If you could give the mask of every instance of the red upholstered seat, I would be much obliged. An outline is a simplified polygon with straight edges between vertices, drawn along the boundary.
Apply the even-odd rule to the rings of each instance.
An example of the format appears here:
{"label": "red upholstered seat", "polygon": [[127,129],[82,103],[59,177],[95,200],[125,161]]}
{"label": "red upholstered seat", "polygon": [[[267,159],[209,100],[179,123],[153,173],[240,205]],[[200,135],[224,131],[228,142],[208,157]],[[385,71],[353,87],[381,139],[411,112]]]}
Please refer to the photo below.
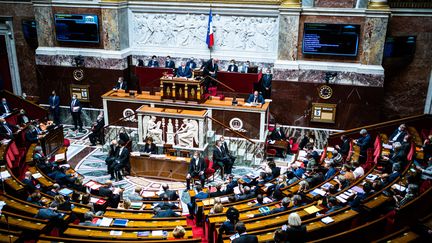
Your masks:
{"label": "red upholstered seat", "polygon": [[277,152],[276,149],[267,149],[266,152],[267,157],[270,157],[268,156],[272,157],[276,156]]}
{"label": "red upholstered seat", "polygon": [[64,147],[69,147],[70,145],[70,140],[68,139],[64,139]]}
{"label": "red upholstered seat", "polygon": [[217,87],[209,87],[208,90],[208,94],[211,96],[216,96],[217,94]]}
{"label": "red upholstered seat", "polygon": [[327,156],[327,146],[325,146],[320,158],[320,163],[322,163]]}
{"label": "red upholstered seat", "polygon": [[291,138],[290,137],[289,142],[291,146],[291,151],[294,155],[295,154],[299,152],[299,144],[294,142],[294,140],[295,139]]}
{"label": "red upholstered seat", "polygon": [[351,139],[350,144],[350,146],[348,154],[345,160],[346,161],[350,161],[353,154],[353,142]]}
{"label": "red upholstered seat", "polygon": [[408,151],[407,159],[408,161],[412,161],[413,158],[415,153],[415,145],[412,141],[410,148],[409,153]]}
{"label": "red upholstered seat", "polygon": [[216,170],[213,167],[213,161],[212,161],[207,158],[205,158],[206,167],[205,172],[205,174],[207,178],[211,176],[215,173]]}

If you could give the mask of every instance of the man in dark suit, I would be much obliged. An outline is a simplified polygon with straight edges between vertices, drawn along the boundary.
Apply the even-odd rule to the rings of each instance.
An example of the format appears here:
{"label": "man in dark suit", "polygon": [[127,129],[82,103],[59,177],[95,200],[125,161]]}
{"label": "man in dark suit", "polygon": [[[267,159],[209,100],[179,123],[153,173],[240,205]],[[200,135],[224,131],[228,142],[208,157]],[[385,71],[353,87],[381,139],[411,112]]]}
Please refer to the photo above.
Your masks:
{"label": "man in dark suit", "polygon": [[193,57],[191,57],[186,64],[186,66],[190,68],[192,70],[196,68],[197,66],[196,62],[195,62]]}
{"label": "man in dark suit", "polygon": [[205,62],[202,67],[203,75],[205,77],[207,77],[205,81],[204,80],[205,91],[207,91],[211,84],[213,87],[214,85],[212,85],[212,81],[212,80],[206,76],[209,76],[216,79],[217,77],[217,73],[219,68],[218,66],[218,62],[219,60],[215,58],[215,59],[212,58]]}
{"label": "man in dark suit", "polygon": [[7,98],[2,98],[2,101],[0,105],[0,115],[5,114],[11,113],[12,111],[12,110],[9,104],[6,99]]}
{"label": "man in dark suit", "polygon": [[100,196],[109,198],[112,197],[114,188],[113,189],[112,182],[110,181],[106,181],[106,182],[103,186],[99,187],[99,191],[98,194]]}
{"label": "man in dark suit", "polygon": [[160,195],[160,198],[163,199],[165,194],[166,195],[167,195],[169,199],[169,200],[173,201],[178,199],[179,198],[178,194],[174,191],[173,190],[169,190],[169,188],[168,184],[164,183],[163,185],[162,183],[162,188],[164,192]]}
{"label": "man in dark suit", "polygon": [[49,208],[40,208],[36,216],[35,217],[39,219],[46,219],[51,220],[56,222],[60,222],[60,220],[63,216],[63,214],[58,212],[57,211],[57,204],[55,204],[54,202],[50,204]]}
{"label": "man in dark suit", "polygon": [[284,197],[281,202],[282,206],[278,208],[275,208],[269,211],[270,212],[255,214],[256,215],[252,214],[246,215],[249,217],[247,218],[261,217],[261,216],[273,214],[286,211],[289,209],[290,201],[291,203],[290,198],[286,197]]}
{"label": "man in dark suit", "polygon": [[233,174],[229,174],[227,179],[227,183],[228,183],[224,192],[224,194],[230,194],[234,193],[234,188],[239,185],[238,184],[237,180],[234,179],[234,175]]}
{"label": "man in dark suit", "polygon": [[37,143],[38,141],[38,134],[37,130],[34,125],[29,125],[28,128],[25,133],[25,140],[30,143]]}
{"label": "man in dark suit", "polygon": [[222,136],[220,137],[222,152],[223,152],[223,156],[229,159],[229,168],[224,172],[227,174],[231,174],[233,164],[234,164],[236,157],[232,155],[225,140],[224,136]]}
{"label": "man in dark suit", "polygon": [[251,61],[246,61],[242,67],[241,73],[248,73],[249,72],[250,62]]}
{"label": "man in dark suit", "polygon": [[122,140],[121,139],[118,143],[120,146],[120,148],[117,156],[114,162],[114,170],[112,174],[111,173],[111,177],[115,177],[113,173],[115,173],[116,179],[116,181],[123,180],[123,178],[121,172],[122,169],[125,168],[127,169],[130,168],[129,153],[128,149],[125,146],[125,142]]}
{"label": "man in dark suit", "polygon": [[224,156],[224,153],[222,149],[222,145],[220,140],[219,139],[216,143],[215,147],[213,151],[213,156],[214,166],[216,165],[223,169],[224,173],[221,173],[222,180],[224,178],[224,174],[231,174],[225,171],[229,169],[230,169],[232,165],[231,166],[231,161],[229,157]]}
{"label": "man in dark suit", "polygon": [[29,117],[26,114],[25,110],[23,108],[22,110],[21,108],[20,113],[18,117],[18,124],[22,126],[30,122],[31,121]]}
{"label": "man in dark suit", "polygon": [[14,137],[14,133],[16,129],[16,127],[11,124],[7,122],[6,121],[5,119],[1,118],[0,119],[0,135],[5,138],[13,139]]}
{"label": "man in dark suit", "polygon": [[114,90],[126,90],[128,89],[127,82],[125,82],[123,77],[119,77],[115,87],[114,86]]}
{"label": "man in dark suit", "polygon": [[147,66],[150,67],[159,67],[159,62],[157,61],[157,57],[154,55],[153,55],[151,60],[149,61]]}
{"label": "man in dark suit", "polygon": [[233,58],[230,62],[230,63],[227,70],[229,72],[238,72],[238,66],[236,64],[234,59]]}
{"label": "man in dark suit", "polygon": [[263,76],[262,74],[261,85],[261,90],[264,99],[270,99],[271,97],[272,78],[272,76],[270,68],[268,68],[267,67],[266,72]]}
{"label": "man in dark suit", "polygon": [[114,174],[114,163],[116,158],[119,151],[119,149],[118,142],[115,140],[113,140],[110,145],[110,149],[108,155],[108,156],[105,161],[107,166],[107,171],[111,176],[110,180],[114,180],[115,179]]}
{"label": "man in dark suit", "polygon": [[342,135],[341,137],[342,143],[339,147],[339,145],[335,145],[336,150],[342,155],[345,156],[347,156],[349,152],[350,148],[350,140],[346,135]]}
{"label": "man in dark suit", "polygon": [[[270,138],[271,140],[280,141],[286,141],[287,139],[287,138],[285,134],[282,129],[281,130],[280,124],[276,124],[275,130],[271,133]],[[283,153],[284,149],[278,148],[276,149],[277,153],[278,158],[279,157],[283,157]],[[290,154],[291,152],[290,144],[291,143],[287,142],[287,153]]]}
{"label": "man in dark suit", "polygon": [[401,124],[391,135],[389,138],[389,142],[391,143],[398,142],[402,143],[404,138],[407,133],[406,130],[406,126],[405,124]]}
{"label": "man in dark suit", "polygon": [[168,68],[174,69],[175,68],[175,64],[173,60],[172,61],[170,56],[167,56],[166,59],[165,63],[165,67]]}
{"label": "man in dark suit", "polygon": [[177,76],[180,77],[190,78],[192,77],[192,73],[190,68],[187,66],[185,62],[181,62],[181,66],[177,69]]}
{"label": "man in dark suit", "polygon": [[178,217],[181,215],[179,215],[172,210],[171,209],[163,210],[159,207],[155,207],[153,210],[154,212],[154,216],[151,218],[159,218],[174,217]]}
{"label": "man in dark suit", "polygon": [[361,137],[354,141],[354,143],[360,147],[360,153],[359,162],[364,162],[366,161],[367,153],[367,149],[371,147],[371,137],[368,133],[366,129],[362,129],[360,132]]}
{"label": "man in dark suit", "polygon": [[146,142],[143,149],[140,151],[144,153],[157,154],[157,149],[156,144],[153,143],[153,141],[152,137],[147,137]]}
{"label": "man in dark suit", "polygon": [[23,180],[22,181],[25,186],[25,190],[26,188],[27,192],[32,193],[36,190],[40,188],[40,186],[36,180],[32,177],[32,173],[29,171],[27,171]]}
{"label": "man in dark suit", "polygon": [[206,167],[204,159],[200,157],[200,153],[197,151],[195,151],[193,157],[190,162],[189,167],[188,173],[186,177],[187,186],[187,190],[190,190],[190,182],[191,178],[197,177],[200,179],[201,185],[202,186],[204,186],[205,180],[205,171]]}
{"label": "man in dark suit", "polygon": [[81,113],[82,107],[79,100],[78,100],[76,95],[74,93],[70,106],[70,110],[74,123],[74,130],[77,130],[78,125],[79,127],[79,131],[82,132],[83,130],[82,128],[83,124],[81,118]]}
{"label": "man in dark suit", "polygon": [[103,132],[104,125],[104,119],[103,114],[100,114],[97,118],[96,122],[94,122],[91,129],[92,133],[89,135],[89,139],[91,143],[92,146],[95,146],[98,140],[99,139],[102,144],[102,138],[101,136]]}
{"label": "man in dark suit", "polygon": [[259,104],[257,103],[261,104],[264,104],[265,102],[265,101],[262,95],[260,95],[258,91],[254,91],[254,93],[249,95],[248,99],[247,99],[246,103],[253,104],[251,103]]}
{"label": "man in dark suit", "polygon": [[55,91],[52,91],[52,95],[49,98],[49,109],[52,116],[55,124],[60,124],[60,100],[59,96],[57,96]]}
{"label": "man in dark suit", "polygon": [[232,241],[234,243],[258,243],[258,239],[257,236],[247,234],[245,225],[243,222],[239,221],[240,222],[237,222],[235,226],[235,230],[239,235],[240,236]]}

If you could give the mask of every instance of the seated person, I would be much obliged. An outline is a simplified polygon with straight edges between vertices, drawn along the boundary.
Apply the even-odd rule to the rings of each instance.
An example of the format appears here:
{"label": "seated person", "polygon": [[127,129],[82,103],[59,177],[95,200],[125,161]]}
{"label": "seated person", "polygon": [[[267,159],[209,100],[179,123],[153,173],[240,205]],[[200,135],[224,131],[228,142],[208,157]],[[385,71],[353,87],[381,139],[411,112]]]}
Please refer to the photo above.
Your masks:
{"label": "seated person", "polygon": [[327,198],[327,207],[328,209],[325,214],[328,214],[336,211],[342,208],[342,207],[339,203],[337,199],[334,197],[331,197]]}
{"label": "seated person", "polygon": [[173,201],[178,199],[179,198],[178,194],[174,191],[173,190],[169,190],[169,188],[168,184],[164,183],[165,184],[162,184],[163,193],[161,194],[160,195],[160,199],[163,199],[165,194],[166,195],[167,195],[169,199],[169,200]]}
{"label": "seated person", "polygon": [[95,146],[98,140],[99,141],[100,141],[102,145],[103,139],[103,131],[105,123],[104,124],[104,119],[103,114],[99,114],[96,121],[92,125],[91,131],[93,132],[90,134],[89,135],[89,139],[91,143],[91,146]]}
{"label": "seated person", "polygon": [[389,143],[391,144],[395,142],[397,142],[402,143],[404,138],[407,133],[406,129],[406,125],[405,124],[402,124],[390,135],[389,139]]}
{"label": "seated person", "polygon": [[44,207],[40,208],[36,216],[35,217],[39,219],[46,219],[56,221],[60,220],[63,216],[63,214],[58,212],[57,211],[56,203],[52,202],[49,207]]}
{"label": "seated person", "polygon": [[29,195],[26,200],[28,202],[35,205],[40,206],[45,206],[43,205],[47,202],[44,200],[42,200],[42,196],[40,192],[41,191],[35,191]]}
{"label": "seated person", "polygon": [[13,110],[10,106],[6,99],[7,98],[2,98],[0,106],[0,115],[7,114],[11,113]]}
{"label": "seated person", "polygon": [[390,168],[391,168],[392,165],[396,163],[400,163],[401,165],[405,165],[406,160],[407,156],[405,152],[402,147],[402,146],[400,142],[395,142],[391,145],[393,146],[393,152],[388,156],[382,156],[382,160],[384,161],[388,161],[389,162],[387,167]]}
{"label": "seated person", "polygon": [[350,205],[353,210],[359,211],[360,209],[361,203],[365,200],[370,196],[372,195],[372,184],[368,182],[367,182],[363,185],[363,189],[364,193],[360,193],[354,194],[353,193],[352,200],[350,200],[348,204]]}
{"label": "seated person", "polygon": [[250,199],[254,197],[255,195],[249,186],[244,186],[240,184],[239,187],[239,191],[240,189],[241,194],[236,195],[236,197],[238,201]]}
{"label": "seated person", "polygon": [[249,218],[253,218],[260,217],[265,215],[269,215],[281,212],[286,211],[289,209],[290,201],[291,203],[290,198],[286,197],[282,198],[281,207],[277,208],[275,208],[269,211],[270,212],[255,214],[250,214],[246,216]]}
{"label": "seated person", "polygon": [[192,77],[192,73],[191,69],[187,66],[186,67],[186,63],[182,61],[181,64],[181,65],[177,70],[177,77],[191,78]]}
{"label": "seated person", "polygon": [[258,239],[257,236],[249,234],[247,234],[245,225],[243,222],[239,221],[240,222],[237,222],[235,226],[235,230],[239,236],[239,237],[233,240],[232,243],[258,243]]}
{"label": "seated person", "polygon": [[14,137],[14,133],[16,129],[16,126],[13,125],[8,123],[4,118],[0,118],[0,136],[4,137],[2,138],[13,139]]}
{"label": "seated person", "polygon": [[421,149],[423,151],[424,155],[424,161],[428,161],[432,156],[432,135],[429,135],[428,138],[425,139],[423,143],[423,145]]}
{"label": "seated person", "polygon": [[210,197],[218,197],[224,195],[224,192],[220,189],[222,189],[222,183],[217,183],[215,187],[216,189],[216,191],[215,192],[211,192],[210,195]]}
{"label": "seated person", "polygon": [[326,160],[325,163],[325,167],[327,170],[324,176],[324,180],[327,180],[331,178],[335,175],[337,171],[335,167],[334,166],[333,160],[331,158],[330,160]]}
{"label": "seated person", "polygon": [[119,181],[123,180],[122,171],[123,169],[128,170],[128,167],[130,170],[129,152],[127,148],[125,147],[126,143],[122,140],[121,139],[118,143],[120,146],[119,151],[113,163],[113,169],[111,175],[111,179],[115,179]]}
{"label": "seated person", "polygon": [[183,226],[176,226],[173,231],[172,234],[175,240],[176,239],[183,239],[186,233],[186,231]]}
{"label": "seated person", "polygon": [[142,188],[138,186],[136,186],[133,193],[128,196],[129,200],[132,201],[142,201],[143,199],[143,197],[141,195]]}
{"label": "seated person", "polygon": [[159,207],[156,207],[153,209],[154,215],[152,218],[157,218],[174,217],[180,217],[180,215],[179,215],[171,209],[163,210]]}
{"label": "seated person", "polygon": [[23,126],[31,121],[29,117],[26,114],[26,112],[23,108],[22,110],[21,108],[20,113],[18,117],[18,125]]}
{"label": "seated person", "polygon": [[[286,141],[287,139],[286,135],[285,134],[282,130],[280,124],[276,124],[275,130],[271,133],[270,138],[271,140],[278,141]],[[277,153],[276,156],[279,157],[284,157],[283,155],[284,149],[280,148],[276,148]],[[287,154],[292,154],[291,151],[290,144],[288,141],[287,144],[286,150]]]}
{"label": "seated person", "polygon": [[229,72],[238,72],[238,66],[237,66],[235,61],[233,58],[230,62],[230,63],[227,70]]}
{"label": "seated person", "polygon": [[277,167],[275,162],[273,161],[269,161],[268,164],[267,164],[270,171],[268,172],[270,172],[266,179],[269,181],[275,178],[279,177],[281,169],[280,167]]}
{"label": "seated person", "polygon": [[398,163],[394,163],[392,167],[392,173],[390,174],[386,174],[386,173],[381,175],[380,178],[382,179],[383,183],[384,187],[385,186],[392,182],[401,176],[401,165]]}
{"label": "seated person", "polygon": [[227,235],[236,233],[235,232],[235,226],[239,219],[239,212],[236,208],[232,207],[231,207],[225,212],[227,220],[225,222],[224,221],[220,227],[218,232],[219,232],[218,238],[222,239],[222,235],[225,234]]}
{"label": "seated person", "polygon": [[399,208],[406,204],[412,200],[417,196],[419,188],[418,185],[414,184],[409,184],[407,188],[405,196],[398,195],[394,195],[393,197],[395,201],[396,207]]}
{"label": "seated person", "polygon": [[237,180],[234,179],[234,175],[233,174],[229,174],[227,178],[227,184],[225,189],[224,194],[230,194],[234,193],[234,188],[239,185],[238,184]]}
{"label": "seated person", "polygon": [[264,104],[265,102],[265,101],[262,95],[260,95],[258,91],[254,91],[254,93],[249,95],[248,100],[247,98],[246,103],[251,104]]}
{"label": "seated person", "polygon": [[125,82],[123,77],[119,77],[117,82],[114,88],[112,89],[115,90],[126,90],[128,89],[127,82]]}
{"label": "seated person", "polygon": [[147,66],[150,67],[159,67],[159,62],[157,61],[157,57],[154,55],[153,55],[150,61],[149,61]]}
{"label": "seated person", "polygon": [[188,217],[189,219],[193,219],[194,218],[196,206],[195,199],[205,199],[209,197],[209,194],[202,191],[203,189],[201,185],[197,185],[196,188],[196,192],[195,196],[187,205],[189,211],[189,215]]}
{"label": "seated person", "polygon": [[164,195],[163,200],[162,202],[157,204],[156,207],[160,207],[162,209],[160,210],[174,209],[178,209],[178,206],[176,204],[172,203],[169,202],[169,199],[167,195]]}
{"label": "seated person", "polygon": [[56,166],[53,169],[53,170],[54,171],[47,175],[54,180],[60,185],[63,186],[72,187],[72,186],[77,178],[72,174],[67,174],[67,168],[64,166],[60,167]]}
{"label": "seated person", "polygon": [[300,216],[296,213],[291,213],[288,217],[288,224],[286,228],[284,227],[276,232],[274,238],[276,242],[306,242],[307,237],[307,233],[306,226],[301,224],[303,223],[302,222]]}
{"label": "seated person", "polygon": [[175,69],[175,64],[173,60],[172,61],[170,56],[167,56],[166,59],[165,63],[165,67],[168,68]]}
{"label": "seated person", "polygon": [[249,73],[250,61],[245,61],[247,62],[243,64],[242,68],[241,73]]}
{"label": "seated person", "polygon": [[190,70],[194,70],[197,66],[196,62],[195,62],[193,57],[192,57],[187,61],[186,66],[190,68]]}
{"label": "seated person", "polygon": [[52,190],[50,190],[45,193],[53,197],[54,197],[58,195],[59,195],[59,191],[61,188],[59,184],[58,183],[54,183],[51,189]]}
{"label": "seated person", "polygon": [[32,193],[35,191],[40,189],[40,185],[37,180],[34,179],[31,172],[29,171],[27,171],[23,180],[22,181],[26,188],[27,192]]}
{"label": "seated person", "polygon": [[349,152],[350,148],[350,140],[348,136],[344,135],[342,135],[341,138],[342,142],[341,145],[335,145],[335,149],[341,154],[344,156],[347,156]]}
{"label": "seated person", "polygon": [[419,165],[416,165],[417,171],[418,169],[421,173],[421,179],[424,180],[431,180],[432,178],[432,157],[429,157],[428,162],[427,160],[427,165],[423,167]]}
{"label": "seated person", "polygon": [[98,226],[92,222],[94,217],[94,216],[93,212],[86,212],[84,215],[84,222],[80,222],[79,225],[84,226]]}
{"label": "seated person", "polygon": [[371,147],[371,137],[368,133],[366,129],[361,129],[360,132],[361,137],[355,140],[354,139],[354,144],[358,145],[360,148],[360,153],[359,162],[362,163],[366,161],[367,151],[367,149]]}
{"label": "seated person", "polygon": [[353,161],[355,162],[352,162],[352,166],[354,169],[353,174],[355,179],[357,179],[363,176],[364,174],[364,170],[357,161]]}
{"label": "seated person", "polygon": [[201,183],[201,186],[204,186],[205,180],[206,179],[205,175],[205,171],[206,167],[204,159],[200,157],[200,153],[197,151],[195,151],[192,159],[191,160],[189,164],[189,168],[188,173],[186,177],[187,186],[187,190],[190,190],[190,180],[193,178],[199,178]]}
{"label": "seated person", "polygon": [[147,137],[146,142],[143,148],[143,149],[140,150],[140,152],[150,154],[157,154],[157,149],[156,145],[153,141],[153,138],[151,137]]}
{"label": "seated person", "polygon": [[39,138],[42,135],[39,135],[37,130],[35,126],[33,125],[29,125],[28,128],[25,133],[25,140],[30,143],[37,143]]}

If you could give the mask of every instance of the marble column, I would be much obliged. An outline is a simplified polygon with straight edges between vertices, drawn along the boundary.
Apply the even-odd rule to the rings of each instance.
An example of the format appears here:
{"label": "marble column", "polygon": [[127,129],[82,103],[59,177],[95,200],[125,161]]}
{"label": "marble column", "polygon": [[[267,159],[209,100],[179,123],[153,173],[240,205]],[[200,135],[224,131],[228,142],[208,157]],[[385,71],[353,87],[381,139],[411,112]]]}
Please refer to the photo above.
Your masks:
{"label": "marble column", "polygon": [[34,6],[34,10],[35,18],[37,25],[37,31],[38,45],[41,47],[53,47],[54,45],[54,28],[52,7],[50,6],[39,5],[35,4]]}
{"label": "marble column", "polygon": [[102,37],[104,45],[104,50],[113,50],[118,51],[129,47],[128,20],[127,8],[119,3],[113,6],[109,5],[108,7],[104,5],[101,10],[102,28]]}
{"label": "marble column", "polygon": [[279,25],[278,50],[278,60],[286,60],[293,61],[297,60],[297,54],[298,38],[300,17],[300,13],[301,9],[299,8],[280,8]]}
{"label": "marble column", "polygon": [[363,30],[362,47],[361,63],[367,65],[381,65],[382,63],[383,55],[389,16],[390,12],[388,11],[382,11],[368,10],[367,13]]}

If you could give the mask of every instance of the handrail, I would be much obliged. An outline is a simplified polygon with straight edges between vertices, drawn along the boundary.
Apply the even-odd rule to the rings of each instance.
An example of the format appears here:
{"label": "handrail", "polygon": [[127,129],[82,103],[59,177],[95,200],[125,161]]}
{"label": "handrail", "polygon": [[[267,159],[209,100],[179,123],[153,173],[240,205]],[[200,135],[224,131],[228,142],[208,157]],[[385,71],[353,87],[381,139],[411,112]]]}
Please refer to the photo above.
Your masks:
{"label": "handrail", "polygon": [[136,114],[135,112],[125,117],[123,117],[111,123],[104,126],[104,129],[109,127],[110,126],[117,124],[122,121],[131,117],[137,114],[137,112]]}
{"label": "handrail", "polygon": [[209,75],[205,76],[208,77],[212,80],[218,83],[219,84],[220,84],[226,88],[233,92],[235,92],[235,90],[227,85],[218,80],[214,78]]}
{"label": "handrail", "polygon": [[219,121],[209,116],[205,116],[208,118],[217,123],[223,127],[229,130],[239,136],[254,144],[257,142],[252,141],[251,138],[248,137],[236,131]]}
{"label": "handrail", "polygon": [[21,99],[22,101],[27,103],[38,108],[45,110],[47,113],[48,111],[49,110],[35,103],[28,100],[21,98],[23,97],[18,96],[11,92],[7,90],[4,89],[0,91],[0,92],[4,92],[10,94],[8,95],[15,96],[17,98]]}

